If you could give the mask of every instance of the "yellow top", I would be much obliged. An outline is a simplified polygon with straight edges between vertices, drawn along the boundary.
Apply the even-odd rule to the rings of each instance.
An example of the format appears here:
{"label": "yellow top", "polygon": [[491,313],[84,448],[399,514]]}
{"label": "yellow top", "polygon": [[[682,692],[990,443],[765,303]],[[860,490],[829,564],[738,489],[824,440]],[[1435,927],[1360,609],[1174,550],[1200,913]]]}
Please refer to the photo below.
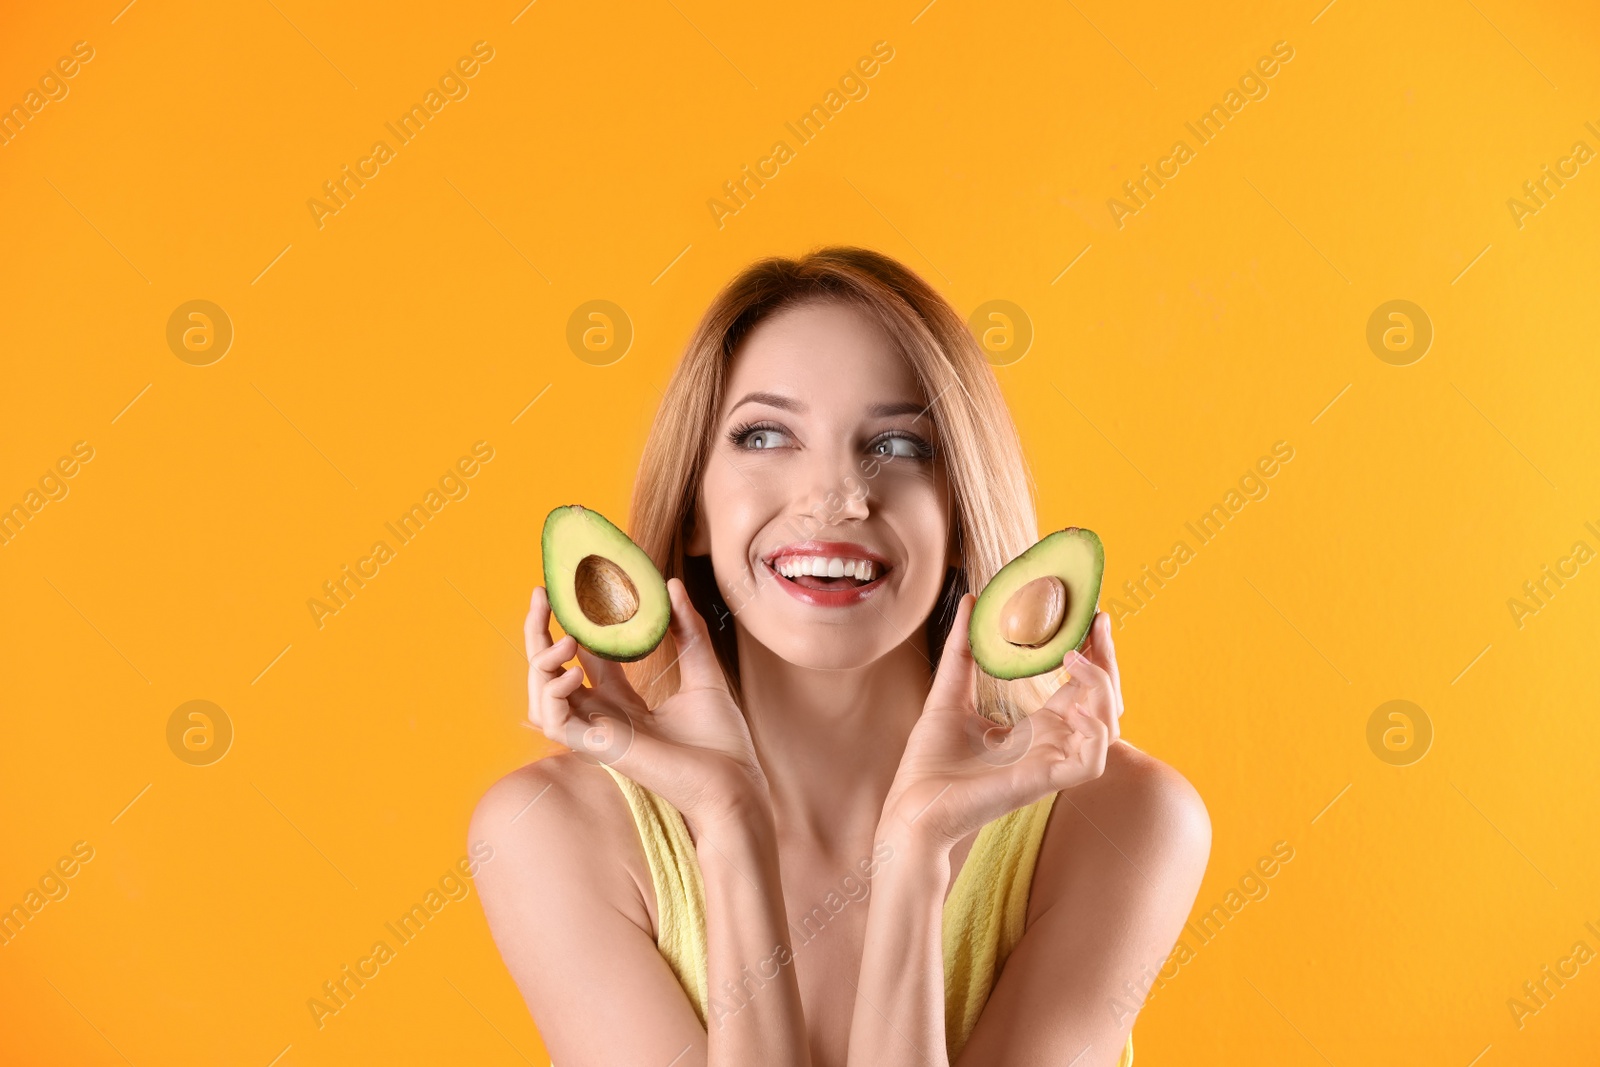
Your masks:
{"label": "yellow top", "polygon": [[[942,928],[947,1053],[953,1064],[969,1038],[1004,962],[1023,935],[1029,891],[1044,831],[1057,794],[1053,793],[989,822],[980,831],[944,904]],[[663,798],[603,763],[622,790],[637,827],[656,891],[658,914],[658,946],[705,1026],[708,1007],[705,902],[697,853],[681,814]],[[1132,1067],[1133,1050],[1131,1034],[1118,1067]]]}

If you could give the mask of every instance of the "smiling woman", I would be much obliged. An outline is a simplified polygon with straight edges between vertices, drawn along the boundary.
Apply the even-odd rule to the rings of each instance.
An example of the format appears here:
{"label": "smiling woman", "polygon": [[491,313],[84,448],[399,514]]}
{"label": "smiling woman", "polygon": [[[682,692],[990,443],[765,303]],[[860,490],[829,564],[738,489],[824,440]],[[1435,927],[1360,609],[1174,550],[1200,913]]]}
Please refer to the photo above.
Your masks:
{"label": "smiling woman", "polygon": [[[1107,617],[1098,612],[1083,654],[1068,654],[1063,672],[1004,682],[976,670],[966,636],[976,590],[1038,538],[1026,460],[994,373],[955,309],[919,277],[886,256],[859,248],[825,248],[798,259],[763,259],[740,274],[711,303],[668,385],[637,474],[629,534],[668,580],[671,637],[639,662],[614,664],[549,633],[549,599],[536,587],[526,625],[531,723],[551,739],[587,746],[528,765],[495,783],[476,808],[470,832],[506,859],[479,880],[490,928],[555,1060],[564,1067],[617,1063],[844,1065],[1073,1063],[1079,1067],[1131,1064],[1133,1012],[1107,1013],[1126,981],[1171,951],[1205,868],[1210,830],[1203,803],[1180,774],[1120,740],[1121,685]],[[873,875],[865,907],[830,909],[827,924],[796,934],[859,856],[890,857]]]}

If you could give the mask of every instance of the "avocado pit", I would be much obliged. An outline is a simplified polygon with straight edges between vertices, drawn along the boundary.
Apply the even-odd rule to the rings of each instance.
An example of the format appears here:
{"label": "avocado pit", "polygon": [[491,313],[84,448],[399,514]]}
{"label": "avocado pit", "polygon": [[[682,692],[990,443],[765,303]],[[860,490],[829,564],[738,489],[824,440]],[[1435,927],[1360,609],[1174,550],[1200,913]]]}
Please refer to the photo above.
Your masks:
{"label": "avocado pit", "polygon": [[1053,575],[1046,575],[1028,582],[1015,591],[1008,599],[1001,611],[1000,635],[1010,644],[1030,648],[1037,648],[1049,642],[1057,633],[1066,614],[1067,590],[1061,579]]}
{"label": "avocado pit", "polygon": [[618,625],[632,618],[638,611],[640,600],[637,588],[622,568],[603,556],[590,554],[579,561],[574,572],[575,597],[581,610],[590,621],[602,626]]}

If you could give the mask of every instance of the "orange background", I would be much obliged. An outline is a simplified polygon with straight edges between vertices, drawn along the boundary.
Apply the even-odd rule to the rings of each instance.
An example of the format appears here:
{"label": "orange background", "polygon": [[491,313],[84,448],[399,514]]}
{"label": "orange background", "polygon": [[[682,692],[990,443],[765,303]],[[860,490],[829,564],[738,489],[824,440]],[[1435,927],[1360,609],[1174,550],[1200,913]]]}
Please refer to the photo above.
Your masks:
{"label": "orange background", "polygon": [[[1595,685],[1600,568],[1587,564],[1520,620],[1507,603],[1581,542],[1600,550],[1594,352],[1600,177],[1591,161],[1521,224],[1506,203],[1583,141],[1600,150],[1599,15],[1581,3],[1251,3],[1224,13],[1175,4],[828,4],[785,11],[718,3],[358,5],[276,0],[25,5],[6,0],[0,37],[0,105],[19,104],[78,40],[94,53],[0,152],[5,223],[1,507],[20,502],[79,440],[94,453],[0,550],[5,659],[0,908],[15,905],[81,840],[94,855],[0,952],[0,1060],[9,1063],[546,1063],[538,1034],[491,941],[475,895],[448,903],[339,1013],[316,1024],[306,1004],[467,855],[467,816],[489,782],[549,748],[526,728],[521,627],[548,509],[578,500],[624,522],[636,460],[662,385],[714,289],[753,258],[835,242],[876,246],[925,274],[965,315],[990,299],[1014,302],[1035,330],[1026,355],[998,369],[1036,470],[1043,530],[1086,524],[1108,545],[1106,601],[1185,538],[1195,555],[1117,630],[1131,740],[1183,770],[1208,802],[1216,838],[1195,914],[1210,910],[1281,840],[1294,858],[1154,995],[1134,1031],[1141,1064],[1567,1064],[1600,1045],[1600,963],[1589,962],[1519,1027],[1506,1002],[1582,942],[1600,952]],[[1294,57],[1120,229],[1106,202],[1172,144],[1280,40]],[[482,440],[494,456],[337,614],[316,621],[306,604]],[[480,40],[494,57],[320,229],[307,205]],[[1422,307],[1435,333],[1421,360],[1395,367],[1367,347],[1368,316],[1394,298]],[[235,334],[223,359],[195,367],[168,348],[168,317],[197,298],[222,307]],[[235,734],[221,761],[194,767],[168,746],[168,720],[191,699],[220,706]],[[1395,767],[1367,743],[1374,709],[1399,698],[1419,706],[1434,735],[1422,759]],[[573,309],[600,298],[622,307],[635,333],[625,356],[581,359],[565,339]],[[1280,440],[1295,453],[1209,545],[1184,532]],[[894,53],[808,145],[785,130],[880,40]],[[783,138],[794,157],[720,228],[707,202]]]}

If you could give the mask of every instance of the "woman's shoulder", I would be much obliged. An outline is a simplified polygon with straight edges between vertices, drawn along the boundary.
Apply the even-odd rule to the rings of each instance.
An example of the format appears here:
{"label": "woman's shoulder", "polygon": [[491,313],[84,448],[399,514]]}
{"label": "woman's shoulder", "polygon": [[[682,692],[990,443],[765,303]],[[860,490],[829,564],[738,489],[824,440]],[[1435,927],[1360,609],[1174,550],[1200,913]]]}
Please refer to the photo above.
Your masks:
{"label": "woman's shoulder", "polygon": [[1038,905],[1041,909],[1088,884],[1107,890],[1130,882],[1151,885],[1159,881],[1197,881],[1204,870],[1211,844],[1211,824],[1207,808],[1195,787],[1174,767],[1120,739],[1109,748],[1104,771],[1098,778],[1058,793],[1040,851],[1030,912]]}
{"label": "woman's shoulder", "polygon": [[608,899],[648,930],[654,930],[655,901],[649,873],[626,799],[607,769],[569,752],[550,755],[512,771],[491,784],[476,805],[470,821],[469,843],[486,842],[494,849],[493,858],[479,874],[490,874],[490,886],[499,885],[524,900],[532,893],[555,906],[564,892]]}
{"label": "woman's shoulder", "polygon": [[1085,810],[1130,833],[1145,832],[1159,837],[1164,835],[1191,836],[1203,826],[1209,840],[1209,816],[1203,800],[1193,785],[1176,768],[1120,739],[1109,747],[1104,772],[1098,778],[1060,794]]}
{"label": "woman's shoulder", "polygon": [[486,818],[497,821],[503,816],[506,823],[524,818],[535,804],[572,813],[573,807],[592,807],[603,810],[607,806],[602,785],[617,796],[620,810],[626,815],[626,805],[621,803],[621,795],[604,769],[569,752],[546,756],[509,772],[489,786],[477,806],[473,819]]}

